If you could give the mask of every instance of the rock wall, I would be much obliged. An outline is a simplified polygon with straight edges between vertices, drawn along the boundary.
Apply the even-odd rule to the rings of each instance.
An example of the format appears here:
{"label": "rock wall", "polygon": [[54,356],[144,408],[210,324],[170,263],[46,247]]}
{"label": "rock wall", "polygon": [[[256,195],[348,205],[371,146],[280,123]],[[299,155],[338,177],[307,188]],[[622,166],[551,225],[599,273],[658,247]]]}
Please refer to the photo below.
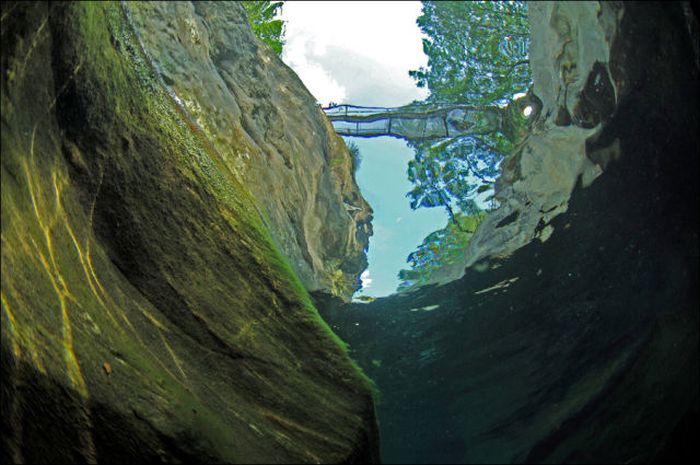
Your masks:
{"label": "rock wall", "polygon": [[[560,30],[576,31],[581,37],[603,37],[606,13],[619,20],[604,67],[593,65],[591,79],[584,73],[570,85],[593,82],[571,101],[560,95],[559,64],[552,58],[548,84],[535,82],[544,103],[539,132],[526,145],[532,153],[523,153],[518,165],[524,169],[509,188],[527,195],[520,205],[550,200],[562,210],[541,229],[542,238],[516,248],[533,231],[518,232],[517,226],[545,214],[525,211],[508,227],[516,235],[511,242],[495,239],[493,250],[511,250],[509,257],[491,258],[467,269],[462,278],[441,286],[427,286],[414,292],[378,299],[369,304],[335,305],[326,303],[324,316],[353,349],[353,355],[376,383],[383,397],[378,409],[383,462],[396,463],[671,463],[697,461],[700,452],[697,441],[700,419],[699,304],[698,299],[700,183],[698,178],[700,143],[698,95],[697,38],[686,25],[696,20],[681,3],[625,2],[623,12],[611,4],[592,5],[575,2],[531,5],[540,19],[531,27],[551,31],[544,43],[555,44]],[[601,42],[585,39],[575,55],[600,61]],[[591,185],[575,182],[578,169],[594,165],[605,167]],[[549,94],[571,115],[571,124],[556,123],[560,107],[547,104]],[[549,173],[531,172],[538,156],[549,168]],[[596,88],[608,72],[616,86]],[[615,105],[611,115],[607,102],[614,93]],[[564,12],[570,26],[561,27]],[[483,253],[489,250],[482,233]]]}
{"label": "rock wall", "polygon": [[260,204],[265,221],[274,239],[309,291],[323,290],[348,299],[359,285],[358,275],[367,267],[365,252],[371,232],[371,209],[360,193],[354,180],[351,159],[343,141],[335,133],[313,98],[296,75],[267,47],[258,43],[250,30],[240,5],[226,2],[137,2],[128,4],[132,20],[165,85],[197,123],[222,156],[227,166],[241,182],[247,185]]}
{"label": "rock wall", "polygon": [[[342,344],[319,318],[306,292],[266,229],[277,218],[262,219],[251,190],[279,197],[290,177],[298,177],[287,202],[299,201],[289,223],[297,222],[308,243],[334,238],[338,260],[360,247],[350,215],[342,210],[342,198],[356,193],[349,177],[347,154],[320,114],[277,126],[275,115],[287,111],[293,119],[314,105],[299,82],[276,61],[269,73],[287,73],[289,80],[266,80],[265,57],[246,27],[239,4],[224,5],[232,26],[214,38],[220,63],[235,62],[236,50],[246,51],[245,60],[226,68],[226,82],[252,87],[220,107],[234,128],[225,143],[210,140],[217,135],[170,94],[140,44],[127,15],[133,9],[156,7],[112,2],[3,2],[1,8],[2,199],[1,360],[2,422],[0,456],[1,463],[185,462],[262,463],[375,461],[378,449],[370,385],[346,354]],[[266,131],[270,140],[284,145],[289,167],[282,174],[234,176],[236,161],[250,157],[276,167],[282,155],[261,144]],[[331,279],[309,261],[311,282]],[[194,66],[186,84],[211,77]],[[314,261],[329,258],[321,249],[308,246]],[[251,121],[248,132],[235,131],[244,121]],[[222,43],[230,38],[233,49],[224,49]],[[173,6],[192,12],[192,4]],[[213,5],[197,5],[205,11],[218,8]],[[353,204],[366,207],[359,196]]]}

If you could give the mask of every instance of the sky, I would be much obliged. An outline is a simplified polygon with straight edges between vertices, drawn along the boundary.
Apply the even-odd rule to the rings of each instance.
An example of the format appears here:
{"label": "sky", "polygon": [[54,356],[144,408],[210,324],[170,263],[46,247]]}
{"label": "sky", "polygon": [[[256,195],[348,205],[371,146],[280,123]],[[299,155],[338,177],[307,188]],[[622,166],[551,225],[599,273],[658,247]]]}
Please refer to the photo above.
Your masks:
{"label": "sky", "polygon": [[[422,51],[422,34],[415,22],[420,13],[421,5],[419,1],[365,1],[317,2],[294,1],[284,3],[281,16],[286,22],[286,42],[282,59],[295,71],[318,102],[325,106],[331,102],[368,106],[399,106],[427,97],[427,90],[417,88],[407,71],[427,65],[427,58]],[[369,267],[363,274],[363,288],[360,294],[378,297],[393,294],[399,282],[397,275],[400,269],[407,268],[406,258],[422,241],[426,235],[446,225],[447,216],[443,209],[425,209],[411,210],[406,194],[412,187],[406,176],[407,163],[413,158],[413,152],[403,140],[385,137],[371,139],[345,138],[357,143],[363,160],[356,177],[361,191],[374,210],[374,234],[370,240],[368,255]]]}

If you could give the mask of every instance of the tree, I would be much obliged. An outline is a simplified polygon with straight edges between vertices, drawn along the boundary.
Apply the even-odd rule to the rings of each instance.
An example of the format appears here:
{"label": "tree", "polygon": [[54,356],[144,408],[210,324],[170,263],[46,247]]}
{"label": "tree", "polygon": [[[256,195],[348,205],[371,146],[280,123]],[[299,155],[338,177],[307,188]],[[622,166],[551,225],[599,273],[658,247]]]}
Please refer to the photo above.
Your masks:
{"label": "tree", "polygon": [[428,58],[428,67],[408,72],[420,87],[426,87],[431,91],[427,101],[435,103],[468,103],[474,105],[488,105],[508,102],[513,94],[526,91],[531,82],[528,56],[529,42],[529,29],[526,3],[521,1],[500,2],[496,1],[424,1],[421,15],[416,22],[427,38],[423,39],[423,50]]}
{"label": "tree", "polygon": [[416,152],[413,160],[409,162],[408,177],[415,187],[407,195],[411,201],[411,208],[444,206],[455,226],[461,230],[460,223],[456,221],[456,210],[468,215],[473,215],[481,211],[475,200],[477,195],[482,194],[490,190],[498,174],[498,165],[502,158],[488,150],[498,150],[483,144],[479,138],[468,137],[447,140],[433,145],[421,144],[413,145]]}
{"label": "tree", "polygon": [[527,101],[514,101],[514,95],[527,92],[531,84],[528,56],[529,38],[527,7],[524,2],[424,1],[421,15],[416,22],[428,38],[423,39],[423,49],[428,58],[428,66],[409,72],[419,87],[427,87],[430,93],[425,103],[432,104],[458,103],[479,106],[494,106],[500,108],[503,118],[498,130],[483,134],[452,138],[436,143],[425,141],[409,141],[415,151],[415,158],[409,163],[408,176],[415,186],[407,195],[410,199],[412,208],[441,206],[446,208],[455,226],[459,227],[459,223],[455,221],[456,213],[460,211],[468,215],[474,214],[477,208],[474,198],[490,188],[498,174],[498,165],[522,135],[527,119],[521,112]]}
{"label": "tree", "polygon": [[479,212],[473,215],[466,216],[458,213],[452,221],[448,222],[445,228],[436,231],[428,235],[417,249],[408,256],[407,261],[412,268],[399,271],[400,284],[398,290],[403,291],[426,284],[432,280],[440,270],[456,261],[462,254],[478,225],[485,216],[485,212]]}
{"label": "tree", "polygon": [[278,11],[283,5],[282,1],[250,0],[241,2],[243,4],[249,23],[254,34],[271,48],[278,56],[282,54],[284,43],[284,22],[279,19],[274,19]]}
{"label": "tree", "polygon": [[[528,55],[529,37],[526,3],[522,2],[441,2],[423,1],[422,15],[416,21],[427,37],[423,42],[423,49],[428,58],[428,66],[409,72],[419,87],[427,87],[430,93],[424,104],[462,104],[491,109],[490,113],[500,115],[499,124],[487,126],[494,129],[482,133],[444,139],[438,142],[419,140],[408,141],[416,153],[408,168],[408,178],[415,186],[408,194],[412,208],[427,207],[444,207],[451,218],[446,227],[430,234],[407,259],[410,269],[400,271],[400,291],[428,283],[446,266],[453,263],[460,257],[485,213],[475,200],[490,191],[499,173],[499,164],[526,132],[528,118],[522,112],[532,99],[527,93],[531,83]],[[515,99],[519,93],[527,94],[525,98]]]}
{"label": "tree", "polygon": [[362,158],[359,147],[354,141],[349,141],[351,142],[347,142],[347,148],[351,156],[353,173],[357,173],[361,164]]}

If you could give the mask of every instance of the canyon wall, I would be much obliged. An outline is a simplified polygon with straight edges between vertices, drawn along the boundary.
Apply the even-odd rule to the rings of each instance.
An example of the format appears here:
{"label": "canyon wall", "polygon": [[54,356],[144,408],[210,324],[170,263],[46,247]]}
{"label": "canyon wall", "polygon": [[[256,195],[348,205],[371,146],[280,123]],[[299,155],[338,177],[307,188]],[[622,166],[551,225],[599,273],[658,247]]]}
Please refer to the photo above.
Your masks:
{"label": "canyon wall", "polygon": [[[2,463],[185,462],[262,463],[376,461],[378,448],[370,383],[348,357],[344,346],[319,317],[305,289],[336,287],[338,295],[348,294],[347,282],[362,269],[369,211],[353,183],[349,155],[297,78],[258,43],[249,30],[240,4],[136,4],[129,2],[3,2],[2,7],[2,310],[1,317]],[[155,43],[174,53],[186,77],[176,87],[153,60]],[[165,24],[140,24],[140,13],[158,20],[157,9],[173,9],[187,37],[160,35],[172,32]],[[198,100],[204,89],[213,93]]]}
{"label": "canyon wall", "polygon": [[371,209],[360,193],[354,179],[351,158],[341,138],[337,136],[313,98],[294,72],[281,62],[273,51],[256,41],[238,4],[214,2],[137,2],[128,5],[133,24],[166,87],[212,143],[234,176],[247,186],[260,205],[264,221],[276,243],[309,291],[322,290],[348,299],[359,285],[358,276],[367,266],[365,252],[371,232]]}

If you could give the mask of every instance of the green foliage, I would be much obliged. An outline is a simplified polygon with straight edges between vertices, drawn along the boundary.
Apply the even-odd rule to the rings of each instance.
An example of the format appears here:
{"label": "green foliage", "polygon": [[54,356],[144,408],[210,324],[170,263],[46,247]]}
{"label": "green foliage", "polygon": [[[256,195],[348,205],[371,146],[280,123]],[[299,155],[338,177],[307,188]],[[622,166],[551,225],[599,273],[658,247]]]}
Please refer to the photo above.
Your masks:
{"label": "green foliage", "polygon": [[428,235],[417,249],[408,256],[407,261],[412,268],[399,271],[400,284],[397,291],[405,291],[428,283],[438,270],[455,262],[461,255],[479,224],[485,216],[485,212],[479,212],[468,216],[457,213],[453,221],[449,222],[446,227]]}
{"label": "green foliage", "polygon": [[457,102],[484,105],[507,102],[513,94],[527,91],[531,78],[528,63],[529,31],[526,2],[517,1],[501,2],[491,1],[423,1],[422,15],[416,21],[427,38],[423,40],[423,49],[428,58],[428,66],[408,73],[416,80],[419,87],[427,87],[430,91],[429,102]]}
{"label": "green foliage", "polygon": [[246,14],[252,30],[257,37],[269,46],[279,55],[282,54],[284,43],[284,22],[279,19],[274,19],[278,11],[283,5],[283,1],[250,0],[241,2],[246,10]]}
{"label": "green foliage", "polygon": [[[414,144],[415,156],[408,164],[408,177],[415,187],[407,195],[411,202],[411,208],[441,206],[446,208],[455,226],[459,228],[460,224],[455,219],[455,209],[469,215],[474,215],[480,211],[474,198],[490,189],[498,174],[498,167],[501,157],[494,154],[488,154],[489,150],[495,150],[492,146],[488,146],[479,139],[471,138],[454,138],[431,145],[425,144]],[[495,136],[496,143],[504,143],[503,138]]]}
{"label": "green foliage", "polygon": [[529,37],[526,2],[518,1],[501,2],[423,1],[422,14],[416,22],[428,38],[423,39],[423,48],[428,58],[428,66],[409,72],[419,87],[427,87],[430,93],[426,103],[458,103],[479,106],[491,106],[493,111],[501,115],[502,123],[498,132],[454,138],[439,142],[411,141],[416,157],[409,163],[408,178],[416,187],[406,195],[410,198],[412,208],[440,206],[446,208],[455,226],[460,228],[455,218],[457,211],[472,216],[478,209],[474,198],[490,188],[498,175],[498,165],[522,135],[525,122],[513,101],[513,95],[527,92],[531,79],[528,57]]}
{"label": "green foliage", "polygon": [[353,172],[356,173],[360,167],[362,158],[361,155],[360,150],[356,143],[352,141],[347,143],[347,147],[352,157],[352,164]]}

